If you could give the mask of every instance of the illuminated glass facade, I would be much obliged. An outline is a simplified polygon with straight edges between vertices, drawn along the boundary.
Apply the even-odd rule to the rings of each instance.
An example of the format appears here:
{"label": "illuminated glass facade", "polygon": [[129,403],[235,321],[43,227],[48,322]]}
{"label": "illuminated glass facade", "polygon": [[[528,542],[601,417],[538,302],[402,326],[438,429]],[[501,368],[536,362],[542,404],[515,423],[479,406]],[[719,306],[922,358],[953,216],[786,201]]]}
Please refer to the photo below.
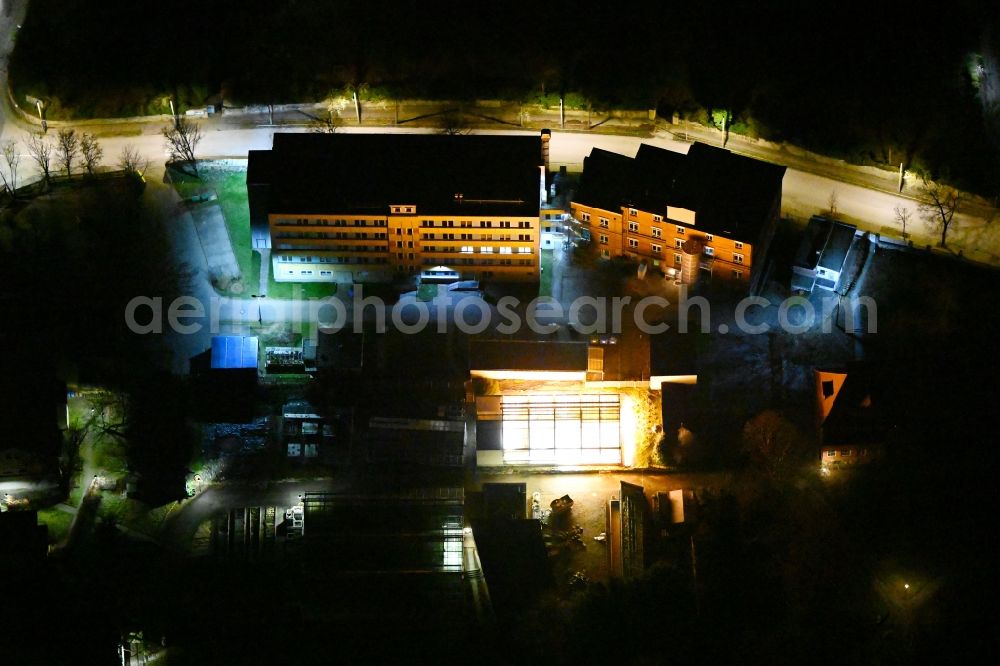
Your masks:
{"label": "illuminated glass facade", "polygon": [[504,395],[501,404],[503,458],[505,463],[550,464],[568,465],[583,464],[620,464],[622,460],[621,447],[621,406],[618,394],[544,394],[540,395]]}

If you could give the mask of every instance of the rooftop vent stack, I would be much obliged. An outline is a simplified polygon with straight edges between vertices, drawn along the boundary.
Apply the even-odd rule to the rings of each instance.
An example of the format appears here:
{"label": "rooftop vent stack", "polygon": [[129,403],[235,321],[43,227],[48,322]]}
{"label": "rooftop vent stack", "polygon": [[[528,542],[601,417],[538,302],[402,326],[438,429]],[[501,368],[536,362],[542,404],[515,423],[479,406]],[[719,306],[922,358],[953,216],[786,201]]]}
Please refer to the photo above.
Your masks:
{"label": "rooftop vent stack", "polygon": [[540,167],[540,178],[539,205],[544,205],[548,203],[547,179],[549,164],[549,146],[551,138],[551,131],[548,129],[542,129],[540,134],[541,142],[541,152],[542,164]]}
{"label": "rooftop vent stack", "polygon": [[551,129],[541,129],[541,152],[542,162],[547,172],[550,165],[550,153]]}

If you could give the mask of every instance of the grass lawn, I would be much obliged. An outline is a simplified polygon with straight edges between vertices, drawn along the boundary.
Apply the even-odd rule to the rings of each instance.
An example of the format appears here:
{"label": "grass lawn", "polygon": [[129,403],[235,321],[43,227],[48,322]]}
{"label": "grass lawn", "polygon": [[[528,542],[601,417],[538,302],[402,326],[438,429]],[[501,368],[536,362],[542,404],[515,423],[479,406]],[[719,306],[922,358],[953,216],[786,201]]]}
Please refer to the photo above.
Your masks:
{"label": "grass lawn", "polygon": [[552,296],[553,259],[553,250],[547,250],[543,249],[541,251],[541,270],[538,296]]}
{"label": "grass lawn", "polygon": [[171,170],[170,177],[175,189],[182,198],[187,198],[206,191],[216,193],[225,219],[234,254],[243,279],[244,289],[240,294],[233,293],[228,295],[244,295],[256,292],[259,281],[259,258],[256,267],[252,261],[251,238],[247,192],[245,183],[246,175],[245,170],[227,171],[203,170],[201,180],[175,170]]}
{"label": "grass lawn", "polygon": [[53,508],[38,511],[38,518],[39,522],[46,525],[48,529],[48,538],[50,543],[58,543],[65,537],[74,517],[72,514],[55,508]]}
{"label": "grass lawn", "polygon": [[419,301],[428,302],[432,301],[438,294],[438,284],[422,284],[418,287],[417,294],[417,298]]}

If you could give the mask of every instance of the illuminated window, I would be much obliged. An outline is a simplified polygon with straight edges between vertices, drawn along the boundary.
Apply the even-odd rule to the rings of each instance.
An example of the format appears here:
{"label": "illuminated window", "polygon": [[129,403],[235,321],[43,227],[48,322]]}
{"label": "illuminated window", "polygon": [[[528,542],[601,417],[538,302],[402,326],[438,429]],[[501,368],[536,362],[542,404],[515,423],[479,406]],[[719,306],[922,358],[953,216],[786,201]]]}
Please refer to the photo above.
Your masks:
{"label": "illuminated window", "polygon": [[474,253],[474,247],[472,246],[462,246],[460,252],[463,253]]}
{"label": "illuminated window", "polygon": [[501,246],[499,249],[500,254],[512,254],[512,248],[508,246]]}
{"label": "illuminated window", "polygon": [[531,254],[532,252],[532,248],[528,247],[519,247],[517,250],[519,254]]}
{"label": "illuminated window", "polygon": [[493,251],[493,247],[489,246],[484,246],[480,248],[480,253],[487,254],[492,254],[494,250]]}
{"label": "illuminated window", "polygon": [[461,571],[463,566],[463,530],[457,526],[444,529],[444,539],[442,544],[442,565],[445,570]]}
{"label": "illuminated window", "polygon": [[550,464],[617,464],[621,462],[621,407],[618,394],[606,394],[532,395],[503,395],[501,402],[501,436],[505,463]]}
{"label": "illuminated window", "polygon": [[835,457],[836,453],[836,452],[832,450],[828,450],[826,453],[826,456],[829,457]]}

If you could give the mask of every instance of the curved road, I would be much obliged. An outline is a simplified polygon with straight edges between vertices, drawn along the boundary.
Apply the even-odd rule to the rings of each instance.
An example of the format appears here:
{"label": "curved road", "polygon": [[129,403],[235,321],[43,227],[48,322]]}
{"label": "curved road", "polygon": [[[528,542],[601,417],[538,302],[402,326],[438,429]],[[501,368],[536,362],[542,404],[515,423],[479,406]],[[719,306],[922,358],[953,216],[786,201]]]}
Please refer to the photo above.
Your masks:
{"label": "curved road", "polygon": [[[839,217],[869,231],[899,235],[902,230],[894,212],[895,207],[910,209],[911,217],[907,230],[916,246],[935,244],[940,235],[921,220],[914,197],[891,192],[893,178],[887,177],[881,189],[872,189],[848,182],[873,182],[878,179],[853,167],[816,164],[816,170],[825,173],[843,173],[843,180],[789,167],[784,180],[782,214],[803,221],[813,214],[829,211],[832,198]],[[270,149],[275,127],[256,125],[267,121],[266,113],[259,116],[227,116],[201,120],[205,136],[198,150],[203,157],[226,157],[245,158],[249,149]],[[570,171],[579,170],[586,155],[595,147],[633,156],[642,142],[685,153],[689,144],[661,130],[653,138],[555,131],[551,146],[552,165],[566,165]],[[951,249],[982,263],[1000,265],[1000,225],[989,224],[997,211],[979,203],[967,206],[966,212],[957,215],[949,235]],[[133,145],[155,165],[162,164],[166,156],[160,131],[166,123],[161,119],[142,122],[95,121],[80,124],[79,128],[100,136],[107,162],[113,162],[125,145]],[[6,57],[27,4],[26,0],[1,0],[3,7],[0,16],[0,89],[6,88]],[[37,132],[40,128],[20,120],[10,122],[14,113],[5,95],[0,116],[2,138],[23,141],[27,132]],[[787,151],[756,147],[751,152],[749,141],[740,149],[780,162],[805,163],[801,156],[791,157]],[[340,131],[385,132],[435,132],[433,128],[349,127]],[[37,171],[25,154],[21,165],[22,181],[34,177]],[[280,128],[276,131],[304,131],[300,126]],[[501,133],[505,130],[489,130],[488,133]],[[511,133],[526,133],[522,129]]]}

